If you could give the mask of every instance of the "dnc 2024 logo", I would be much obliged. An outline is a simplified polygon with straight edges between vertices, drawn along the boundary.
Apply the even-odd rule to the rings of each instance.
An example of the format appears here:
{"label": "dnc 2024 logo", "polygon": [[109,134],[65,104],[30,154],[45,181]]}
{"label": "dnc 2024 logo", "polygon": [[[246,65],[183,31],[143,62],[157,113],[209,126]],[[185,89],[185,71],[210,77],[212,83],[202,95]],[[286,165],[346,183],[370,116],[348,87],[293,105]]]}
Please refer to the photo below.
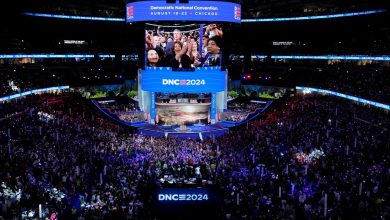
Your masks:
{"label": "dnc 2024 logo", "polygon": [[127,19],[133,19],[134,17],[134,7],[135,6],[131,5],[127,7]]}
{"label": "dnc 2024 logo", "polygon": [[196,79],[198,80],[192,79],[162,79],[162,84],[165,85],[183,86],[195,86],[206,85],[206,81],[203,79]]}

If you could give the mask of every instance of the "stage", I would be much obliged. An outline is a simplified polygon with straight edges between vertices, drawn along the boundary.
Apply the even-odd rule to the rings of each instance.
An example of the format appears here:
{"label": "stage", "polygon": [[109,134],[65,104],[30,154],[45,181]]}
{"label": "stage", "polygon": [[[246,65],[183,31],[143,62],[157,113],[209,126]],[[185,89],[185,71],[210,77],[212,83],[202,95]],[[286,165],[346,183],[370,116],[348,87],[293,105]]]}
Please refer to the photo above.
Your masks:
{"label": "stage", "polygon": [[[104,105],[108,100],[102,101],[92,100],[92,103],[107,117],[120,124],[131,127],[136,129],[138,134],[154,137],[160,137],[187,138],[203,140],[210,138],[213,138],[225,135],[229,133],[229,129],[246,124],[256,119],[263,114],[264,110],[265,111],[273,101],[268,101],[260,108],[258,108],[254,111],[247,114],[243,120],[237,121],[220,120],[213,124],[203,122],[206,120],[199,120],[195,124],[177,125],[179,124],[168,125],[164,123],[154,124],[149,122],[146,117],[142,119],[142,116],[147,113],[141,111],[129,112],[113,112],[108,105]],[[116,103],[114,99],[109,103]],[[130,119],[135,119],[135,121],[126,121]],[[181,105],[173,105],[177,107]],[[127,117],[122,117],[124,115]]]}
{"label": "stage", "polygon": [[137,133],[139,134],[156,137],[167,137],[186,138],[190,138],[204,140],[204,139],[222,136],[228,133],[229,129],[225,127],[218,123],[211,125],[195,125],[197,124],[185,126],[185,130],[178,126],[171,126],[155,125],[149,124],[139,127]]}

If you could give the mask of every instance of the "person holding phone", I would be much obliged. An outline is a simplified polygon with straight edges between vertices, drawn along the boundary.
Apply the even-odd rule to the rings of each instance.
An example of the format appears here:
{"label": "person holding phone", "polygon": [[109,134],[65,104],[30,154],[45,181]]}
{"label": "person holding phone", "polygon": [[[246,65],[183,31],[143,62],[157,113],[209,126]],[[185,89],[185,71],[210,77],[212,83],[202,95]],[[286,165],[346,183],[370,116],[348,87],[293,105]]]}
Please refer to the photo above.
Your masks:
{"label": "person holding phone", "polygon": [[223,35],[223,32],[221,28],[220,28],[215,24],[210,24],[208,25],[207,25],[205,33],[209,38],[211,38],[215,36],[221,37],[222,39]]}

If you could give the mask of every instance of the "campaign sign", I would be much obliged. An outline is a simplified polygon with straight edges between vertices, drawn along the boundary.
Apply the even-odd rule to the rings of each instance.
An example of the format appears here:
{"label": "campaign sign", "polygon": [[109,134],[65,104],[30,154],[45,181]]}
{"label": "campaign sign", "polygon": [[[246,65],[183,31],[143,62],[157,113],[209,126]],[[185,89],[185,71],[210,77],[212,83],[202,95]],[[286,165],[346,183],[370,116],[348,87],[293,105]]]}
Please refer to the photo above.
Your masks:
{"label": "campaign sign", "polygon": [[221,198],[220,194],[218,190],[214,188],[163,188],[158,190],[157,190],[154,196],[155,207],[154,214],[160,219],[218,219],[220,212],[221,202]]}
{"label": "campaign sign", "polygon": [[185,3],[167,4],[166,1],[138,1],[138,2],[127,3],[126,10],[127,14],[126,18],[126,22],[148,21],[207,21],[232,22],[239,23],[241,20],[241,5],[236,3],[215,1],[189,1],[189,3]]}

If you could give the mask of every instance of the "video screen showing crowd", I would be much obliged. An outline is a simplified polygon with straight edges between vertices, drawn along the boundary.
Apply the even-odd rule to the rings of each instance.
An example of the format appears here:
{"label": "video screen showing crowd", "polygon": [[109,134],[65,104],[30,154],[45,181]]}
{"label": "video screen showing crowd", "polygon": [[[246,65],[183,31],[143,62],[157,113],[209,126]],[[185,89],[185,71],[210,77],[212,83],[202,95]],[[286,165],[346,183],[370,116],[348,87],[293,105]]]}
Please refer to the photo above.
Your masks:
{"label": "video screen showing crowd", "polygon": [[223,66],[222,58],[223,38],[223,29],[221,25],[213,23],[205,25],[195,24],[180,26],[170,26],[146,25],[145,31],[146,65],[148,67],[171,67],[173,70],[178,69],[182,70],[191,69],[198,67],[204,67]]}

